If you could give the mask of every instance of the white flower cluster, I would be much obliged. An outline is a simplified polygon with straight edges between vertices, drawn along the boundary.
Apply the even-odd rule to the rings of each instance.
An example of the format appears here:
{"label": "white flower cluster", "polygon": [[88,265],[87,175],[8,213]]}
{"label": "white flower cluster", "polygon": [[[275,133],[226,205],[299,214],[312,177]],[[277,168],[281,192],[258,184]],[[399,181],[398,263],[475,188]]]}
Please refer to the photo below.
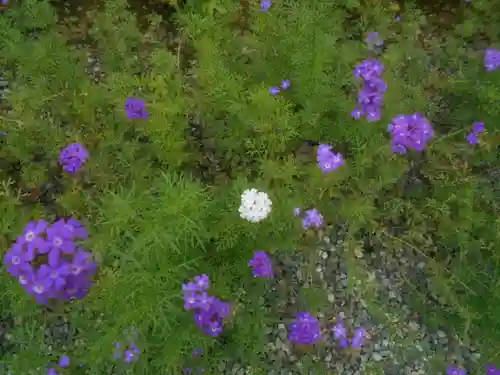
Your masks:
{"label": "white flower cluster", "polygon": [[254,223],[258,222],[264,219],[268,216],[271,211],[272,203],[267,193],[258,191],[253,188],[244,191],[241,197],[241,204],[239,208],[239,211],[241,218]]}

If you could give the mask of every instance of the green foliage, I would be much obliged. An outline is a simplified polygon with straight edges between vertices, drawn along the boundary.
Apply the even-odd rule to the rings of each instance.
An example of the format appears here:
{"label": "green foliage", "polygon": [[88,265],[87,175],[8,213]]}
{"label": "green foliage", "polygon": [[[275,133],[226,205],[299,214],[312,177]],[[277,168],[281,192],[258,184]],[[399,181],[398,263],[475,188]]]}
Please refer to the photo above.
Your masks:
{"label": "green foliage", "polygon": [[[419,6],[409,3],[398,24],[390,6],[352,1],[276,1],[268,13],[260,12],[257,4],[236,1],[202,2],[176,10],[180,33],[173,48],[162,39],[165,24],[152,16],[145,32],[124,0],[109,0],[83,18],[90,24],[86,44],[76,46],[48,1],[27,0],[13,6],[0,19],[0,65],[11,86],[7,102],[0,102],[0,129],[8,134],[0,144],[0,250],[4,253],[29,219],[71,215],[85,222],[91,233],[87,244],[102,264],[96,284],[86,300],[68,305],[62,314],[81,332],[69,355],[87,364],[91,374],[100,374],[108,370],[114,342],[124,329],[134,326],[140,331],[146,359],[133,367],[136,374],[179,373],[194,346],[213,351],[211,366],[230,352],[259,366],[259,354],[265,343],[264,328],[282,319],[257,306],[266,284],[252,278],[246,264],[254,251],[260,248],[275,254],[312,245],[301,234],[300,222],[291,214],[294,207],[317,207],[331,223],[347,223],[350,239],[360,239],[365,232],[380,237],[398,227],[400,239],[436,260],[435,288],[450,306],[448,323],[460,331],[464,325],[484,341],[488,361],[500,353],[500,319],[495,309],[500,301],[499,215],[500,197],[498,140],[500,135],[499,73],[484,73],[481,51],[468,43],[480,38],[476,28],[483,25],[491,44],[499,42],[498,13],[489,11],[499,2],[479,0],[459,14],[443,33]],[[0,358],[16,374],[25,374],[49,360],[41,350],[44,327],[56,319],[31,301],[6,272],[1,271],[1,312],[20,320],[11,333],[19,343],[14,352]],[[226,348],[197,332],[190,315],[183,310],[180,295],[181,283],[202,272],[211,276],[214,294],[235,303],[235,315],[228,327],[231,345]],[[363,40],[367,32],[377,30],[388,47],[381,59],[387,68],[384,77],[389,86],[382,121],[371,123],[351,119],[357,87],[351,69],[368,55]],[[391,153],[386,128],[393,115],[423,112],[432,120],[437,135],[423,155],[396,156]],[[263,223],[249,224],[238,217],[241,191],[252,186],[268,192],[273,202],[273,213]],[[57,162],[60,149],[71,142],[84,142],[90,153],[90,160],[76,178],[60,172]],[[315,165],[315,150],[310,141],[330,144],[345,156],[346,165],[325,177]],[[151,117],[146,121],[129,121],[122,110],[127,97],[144,98]],[[479,146],[469,146],[464,139],[473,121],[485,121],[487,130]],[[267,90],[290,78],[292,87],[274,98]],[[87,52],[100,60],[100,74],[92,75]]]}

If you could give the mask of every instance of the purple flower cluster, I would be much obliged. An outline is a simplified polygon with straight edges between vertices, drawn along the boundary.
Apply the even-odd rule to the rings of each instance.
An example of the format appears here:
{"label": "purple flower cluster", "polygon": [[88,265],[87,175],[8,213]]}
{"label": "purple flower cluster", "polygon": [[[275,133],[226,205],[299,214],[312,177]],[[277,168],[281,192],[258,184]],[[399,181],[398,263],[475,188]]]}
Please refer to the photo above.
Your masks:
{"label": "purple flower cluster", "polygon": [[[341,348],[345,348],[349,347],[349,341],[347,337],[347,330],[344,325],[341,319],[339,317],[338,323],[334,326],[332,330],[334,338],[339,341],[339,345]],[[352,349],[360,349],[364,343],[366,338],[366,330],[361,327],[355,330],[350,343]]]}
{"label": "purple flower cluster", "polygon": [[230,305],[213,296],[208,295],[207,291],[210,283],[208,275],[201,275],[195,277],[193,282],[187,283],[182,286],[184,301],[184,306],[186,310],[193,310],[196,325],[207,335],[215,337],[220,335],[223,331],[224,319],[229,316],[230,310]]}
{"label": "purple flower cluster", "polygon": [[262,12],[266,12],[268,11],[272,4],[270,0],[261,0],[260,5],[260,9]]}
{"label": "purple flower cluster", "polygon": [[131,120],[138,119],[148,119],[149,113],[147,112],[145,103],[143,100],[136,98],[128,98],[125,102],[125,108],[124,106],[126,116]]}
{"label": "purple flower cluster", "polygon": [[446,374],[449,375],[467,375],[467,371],[464,369],[459,368],[454,366],[448,366]]}
{"label": "purple flower cluster", "polygon": [[302,223],[304,230],[308,230],[310,228],[320,228],[324,223],[324,218],[318,210],[314,208],[307,210],[302,213],[301,208],[294,208],[294,216],[302,216]]}
{"label": "purple flower cluster", "polygon": [[322,172],[326,174],[330,173],[334,171],[345,163],[343,157],[340,153],[334,153],[331,146],[327,144],[319,144],[317,151],[317,161],[318,165]]}
{"label": "purple flower cluster", "polygon": [[[69,367],[70,363],[70,358],[66,355],[62,355],[59,360],[58,365],[61,368],[65,368]],[[47,372],[47,375],[60,375],[54,367],[51,368],[49,368]]]}
{"label": "purple flower cluster", "polygon": [[370,32],[367,36],[366,40],[365,41],[368,48],[368,49],[373,50],[379,47],[383,46],[384,42],[380,36],[378,32]]}
{"label": "purple flower cluster", "polygon": [[[289,325],[289,340],[294,343],[300,345],[313,345],[324,338],[321,333],[321,329],[319,320],[307,312],[303,312],[296,315],[296,319]],[[354,332],[350,344],[347,335],[347,331],[340,318],[338,322],[332,329],[334,339],[338,340],[341,348],[346,348],[350,346],[354,349],[360,349],[364,343],[366,338],[366,330],[363,328],[357,328]]]}
{"label": "purple flower cluster", "polygon": [[267,278],[273,278],[274,275],[271,260],[267,253],[263,251],[256,251],[252,259],[248,262],[248,266],[252,268],[252,272],[254,277]]}
{"label": "purple flower cluster", "polygon": [[86,150],[84,146],[78,143],[73,143],[64,148],[60,153],[59,158],[59,162],[65,171],[69,173],[74,174],[85,164],[88,159],[89,155],[88,151]]}
{"label": "purple flower cluster", "polygon": [[271,87],[269,90],[270,94],[273,95],[273,96],[278,94],[284,90],[288,89],[290,86],[291,85],[290,80],[283,80],[281,84],[281,87],[275,86]]}
{"label": "purple flower cluster", "polygon": [[122,359],[126,364],[130,364],[137,361],[139,358],[140,351],[137,346],[133,343],[128,343],[127,345],[123,345],[119,342],[114,343],[115,347],[115,351],[113,355],[114,359]]}
{"label": "purple flower cluster", "polygon": [[493,48],[489,48],[485,50],[484,61],[484,66],[486,70],[486,71],[491,72],[498,70],[500,67],[500,50],[498,50]]}
{"label": "purple flower cluster", "polygon": [[469,144],[476,144],[480,141],[479,140],[478,136],[485,130],[485,126],[484,122],[474,122],[472,131],[468,134],[466,138]]}
{"label": "purple flower cluster", "polygon": [[44,220],[27,223],[23,235],[18,237],[16,241],[4,257],[4,263],[9,273],[17,278],[22,287],[41,304],[46,304],[49,300],[54,299],[66,301],[73,298],[80,299],[87,295],[88,291],[92,284],[92,276],[97,272],[97,264],[92,261],[92,255],[81,248],[74,241],[78,239],[84,239],[88,237],[87,230],[76,220],[72,218],[67,220],[61,219],[50,225]]}
{"label": "purple flower cluster", "polygon": [[319,320],[313,316],[309,313],[305,312],[301,312],[296,315],[296,319],[290,324],[289,329],[289,340],[294,343],[300,345],[314,345],[323,338],[321,334],[321,330]]}
{"label": "purple flower cluster", "polygon": [[486,375],[500,375],[500,369],[493,365],[486,365],[485,367],[486,371]]}
{"label": "purple flower cluster", "polygon": [[358,103],[354,110],[351,114],[354,119],[359,119],[364,116],[370,122],[378,121],[381,117],[381,108],[383,104],[384,95],[387,89],[387,86],[385,82],[381,77],[384,70],[384,65],[376,59],[367,59],[360,63],[354,70],[354,75],[357,79],[361,78],[363,82],[363,86],[358,96]]}
{"label": "purple flower cluster", "polygon": [[419,113],[415,113],[412,115],[398,115],[392,119],[392,123],[388,126],[388,130],[391,134],[392,140],[392,151],[399,154],[405,154],[408,148],[409,148],[419,152],[423,151],[430,139],[434,136],[434,132],[430,123],[424,116]]}

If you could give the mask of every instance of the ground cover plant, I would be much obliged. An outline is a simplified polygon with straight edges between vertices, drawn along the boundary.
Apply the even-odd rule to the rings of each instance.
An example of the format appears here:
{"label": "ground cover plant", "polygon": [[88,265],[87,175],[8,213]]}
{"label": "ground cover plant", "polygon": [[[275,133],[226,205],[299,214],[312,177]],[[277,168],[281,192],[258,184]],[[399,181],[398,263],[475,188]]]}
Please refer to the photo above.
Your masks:
{"label": "ground cover plant", "polygon": [[[429,278],[432,291],[448,308],[425,316],[430,324],[445,324],[462,338],[481,346],[483,366],[500,362],[500,320],[498,316],[500,269],[497,250],[500,245],[499,119],[500,45],[496,0],[443,5],[439,12],[423,3],[300,1],[227,1],[154,4],[148,9],[120,0],[81,4],[85,11],[66,14],[57,3],[29,0],[7,5],[0,14],[0,74],[9,83],[0,100],[0,247],[4,260],[1,275],[1,319],[11,339],[0,342],[2,373],[97,374],[107,373],[179,374],[194,360],[197,368],[216,375],[219,362],[230,357],[244,358],[257,373],[268,373],[261,360],[266,328],[284,323],[297,354],[306,357],[329,337],[335,338],[339,350],[362,350],[366,333],[363,327],[345,327],[340,318],[333,325],[319,318],[319,307],[305,304],[291,316],[276,316],[261,306],[260,297],[281,278],[274,261],[281,254],[294,251],[312,254],[322,235],[340,224],[346,228],[346,246],[368,251],[368,243],[381,243],[396,250],[403,243],[429,259],[432,269]],[[429,293],[416,285],[413,298],[416,311]],[[66,327],[63,337],[53,332],[61,323]],[[440,371],[462,364],[441,363]]]}

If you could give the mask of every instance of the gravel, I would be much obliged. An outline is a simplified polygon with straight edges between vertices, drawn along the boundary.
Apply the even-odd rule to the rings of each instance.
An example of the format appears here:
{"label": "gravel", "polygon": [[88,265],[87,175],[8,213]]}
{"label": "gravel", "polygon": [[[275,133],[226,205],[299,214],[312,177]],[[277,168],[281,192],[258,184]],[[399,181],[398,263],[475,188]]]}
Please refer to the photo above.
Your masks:
{"label": "gravel", "polygon": [[[338,229],[333,236],[324,236],[315,253],[311,255],[300,252],[278,256],[276,260],[277,279],[276,284],[266,297],[265,306],[272,306],[270,312],[287,323],[299,311],[313,311],[300,296],[303,289],[314,290],[316,295],[321,297],[324,303],[315,304],[314,308],[328,335],[324,343],[316,346],[306,353],[300,352],[287,341],[286,323],[279,323],[268,329],[268,342],[264,355],[267,365],[262,365],[268,375],[285,375],[319,373],[358,375],[404,375],[445,374],[447,367],[451,365],[465,368],[471,373],[479,368],[480,355],[474,348],[464,345],[459,338],[447,331],[445,327],[432,328],[426,325],[422,314],[413,310],[411,306],[415,291],[407,285],[406,279],[418,286],[417,290],[424,291],[431,297],[426,301],[425,310],[429,312],[443,310],[438,298],[430,292],[426,272],[427,264],[425,259],[414,254],[412,250],[402,248],[398,251],[388,251],[381,246],[378,250],[370,252],[362,248],[348,250],[342,239],[343,231]],[[362,326],[368,331],[368,337],[361,351],[357,353],[339,349],[329,333],[329,329],[338,317],[342,317],[347,326],[352,329]],[[262,374],[245,363],[228,361],[220,364],[218,370],[223,374]]]}

